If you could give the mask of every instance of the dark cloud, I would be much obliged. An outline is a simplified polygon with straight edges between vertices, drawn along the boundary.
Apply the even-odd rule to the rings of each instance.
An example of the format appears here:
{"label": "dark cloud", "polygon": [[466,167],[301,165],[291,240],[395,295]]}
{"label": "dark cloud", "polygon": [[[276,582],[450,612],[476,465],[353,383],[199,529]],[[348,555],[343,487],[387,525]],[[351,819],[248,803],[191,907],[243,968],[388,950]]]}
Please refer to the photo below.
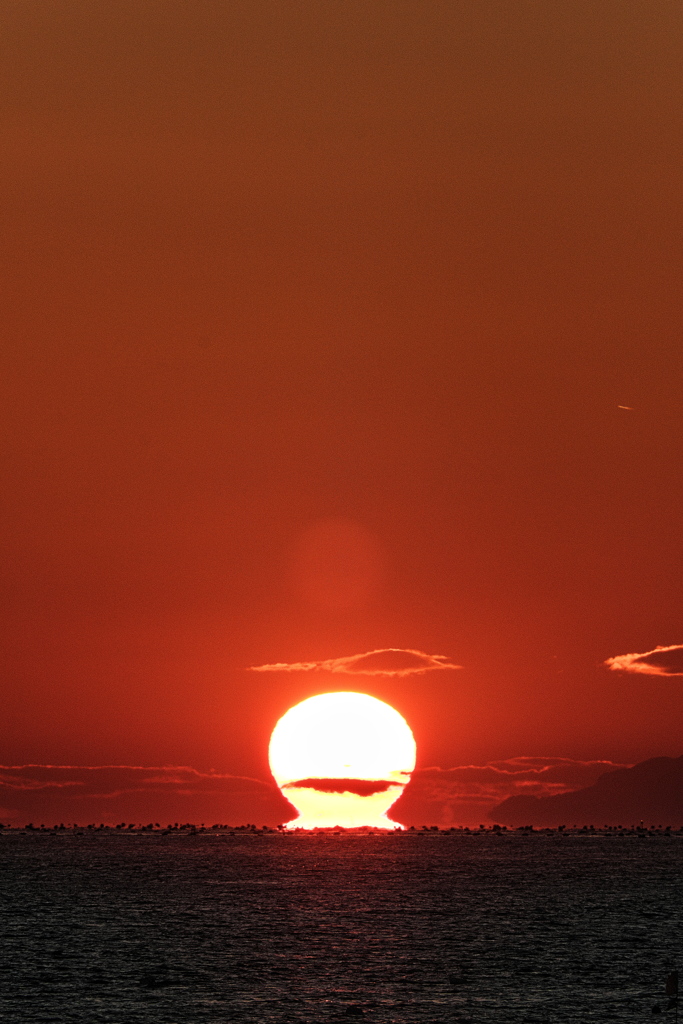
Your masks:
{"label": "dark cloud", "polygon": [[591,784],[604,773],[624,766],[608,761],[583,761],[566,758],[550,758],[519,757],[482,765],[466,765],[448,769],[430,768],[415,771],[410,782],[391,810],[391,818],[407,825],[434,824],[443,826],[458,825],[471,825],[486,821],[490,811],[507,797],[521,794],[539,796],[564,793]]}
{"label": "dark cloud", "polygon": [[662,757],[649,760],[603,774],[594,784],[576,791],[546,796],[534,795],[510,796],[490,812],[489,817],[495,821],[510,826],[529,824],[552,827],[560,824],[637,825],[642,821],[648,824],[683,824],[683,757],[674,758]]}
{"label": "dark cloud", "polygon": [[608,659],[604,662],[612,670],[651,675],[670,676],[683,676],[683,645],[672,645],[670,646],[658,646],[653,650],[639,654],[635,653],[617,656]]}
{"label": "dark cloud", "polygon": [[291,663],[277,663],[251,667],[250,671],[267,672],[297,672],[326,671],[339,674],[396,677],[423,674],[429,671],[449,669],[453,670],[462,667],[452,663],[445,655],[430,655],[418,650],[406,649],[380,649],[362,654],[320,661]]}
{"label": "dark cloud", "polygon": [[342,778],[309,778],[286,784],[283,788],[288,789],[313,789],[319,792],[328,793],[353,793],[359,796],[369,796],[380,792],[384,792],[397,785],[396,781],[373,780]]}
{"label": "dark cloud", "polygon": [[186,766],[154,767],[120,766],[77,767],[73,766],[25,765],[12,767],[0,767],[0,820],[18,824],[29,822],[51,824],[61,822],[70,823],[167,822],[278,824],[293,818],[294,810],[274,784],[253,779],[212,772],[201,772]]}

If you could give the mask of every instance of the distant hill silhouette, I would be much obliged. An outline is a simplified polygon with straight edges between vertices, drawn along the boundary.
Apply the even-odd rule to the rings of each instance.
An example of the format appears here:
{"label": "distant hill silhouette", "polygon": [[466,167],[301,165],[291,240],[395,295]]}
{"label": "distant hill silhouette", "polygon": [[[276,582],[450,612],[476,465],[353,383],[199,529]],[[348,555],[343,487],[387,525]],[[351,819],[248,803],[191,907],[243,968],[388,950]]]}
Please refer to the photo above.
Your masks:
{"label": "distant hill silhouette", "polygon": [[601,775],[595,784],[583,789],[547,797],[513,796],[506,799],[489,812],[489,817],[496,822],[509,826],[531,825],[556,826],[560,824],[629,825],[641,823],[683,825],[683,758],[658,757],[644,761],[630,768],[617,769]]}

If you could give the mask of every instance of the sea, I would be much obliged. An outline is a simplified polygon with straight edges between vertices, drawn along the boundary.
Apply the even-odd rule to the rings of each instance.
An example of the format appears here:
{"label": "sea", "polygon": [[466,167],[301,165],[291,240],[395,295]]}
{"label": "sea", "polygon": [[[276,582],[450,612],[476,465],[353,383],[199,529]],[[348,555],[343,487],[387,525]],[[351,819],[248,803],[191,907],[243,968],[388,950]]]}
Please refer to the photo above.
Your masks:
{"label": "sea", "polygon": [[346,1022],[357,1019],[380,1024],[423,1022],[539,1022],[581,1022],[675,1020],[664,990],[668,974],[683,965],[683,832],[662,830],[548,831],[515,830],[287,833],[224,829],[130,830],[97,829],[11,830],[0,833],[0,1021],[15,1024],[227,1024],[231,1022]]}

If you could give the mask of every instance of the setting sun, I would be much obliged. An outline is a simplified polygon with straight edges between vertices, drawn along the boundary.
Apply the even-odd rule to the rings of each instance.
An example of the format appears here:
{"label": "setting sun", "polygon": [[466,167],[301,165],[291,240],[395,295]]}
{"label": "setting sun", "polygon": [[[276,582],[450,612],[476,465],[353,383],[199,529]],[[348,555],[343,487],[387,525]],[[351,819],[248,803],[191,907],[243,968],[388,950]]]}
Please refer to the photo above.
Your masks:
{"label": "setting sun", "polygon": [[352,692],[322,693],[291,707],[276,725],[270,740],[269,758],[272,774],[286,797],[299,810],[299,817],[287,824],[289,828],[342,827],[359,827],[394,828],[398,826],[387,817],[387,812],[403,790],[415,765],[416,747],[411,730],[401,715],[389,705],[369,695]]}

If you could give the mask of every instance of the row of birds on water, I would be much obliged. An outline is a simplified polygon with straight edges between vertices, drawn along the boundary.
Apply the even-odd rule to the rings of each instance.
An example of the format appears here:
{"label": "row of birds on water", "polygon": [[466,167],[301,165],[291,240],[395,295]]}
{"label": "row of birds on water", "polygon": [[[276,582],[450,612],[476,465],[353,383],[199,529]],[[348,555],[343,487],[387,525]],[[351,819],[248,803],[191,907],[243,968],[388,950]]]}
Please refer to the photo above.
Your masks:
{"label": "row of birds on water", "polygon": [[378,835],[465,834],[473,835],[492,834],[499,836],[519,833],[540,835],[547,834],[594,834],[618,836],[637,835],[642,837],[658,835],[670,836],[677,832],[683,834],[683,825],[677,828],[671,825],[648,826],[642,825],[596,827],[592,825],[577,826],[537,827],[527,825],[509,828],[495,824],[489,827],[481,825],[477,828],[466,826],[455,826],[444,828],[433,826],[410,827],[405,829],[385,829],[330,827],[307,829],[287,828],[283,826],[258,826],[251,824],[235,826],[222,824],[209,826],[190,823],[161,825],[157,823],[142,824],[125,822],[115,825],[90,823],[86,826],[71,823],[49,826],[30,823],[23,825],[0,824],[0,832],[23,832],[50,833],[73,832],[79,834],[87,832],[153,832],[158,834],[183,833],[195,834],[202,833],[308,835],[340,835],[345,834],[374,836]]}

